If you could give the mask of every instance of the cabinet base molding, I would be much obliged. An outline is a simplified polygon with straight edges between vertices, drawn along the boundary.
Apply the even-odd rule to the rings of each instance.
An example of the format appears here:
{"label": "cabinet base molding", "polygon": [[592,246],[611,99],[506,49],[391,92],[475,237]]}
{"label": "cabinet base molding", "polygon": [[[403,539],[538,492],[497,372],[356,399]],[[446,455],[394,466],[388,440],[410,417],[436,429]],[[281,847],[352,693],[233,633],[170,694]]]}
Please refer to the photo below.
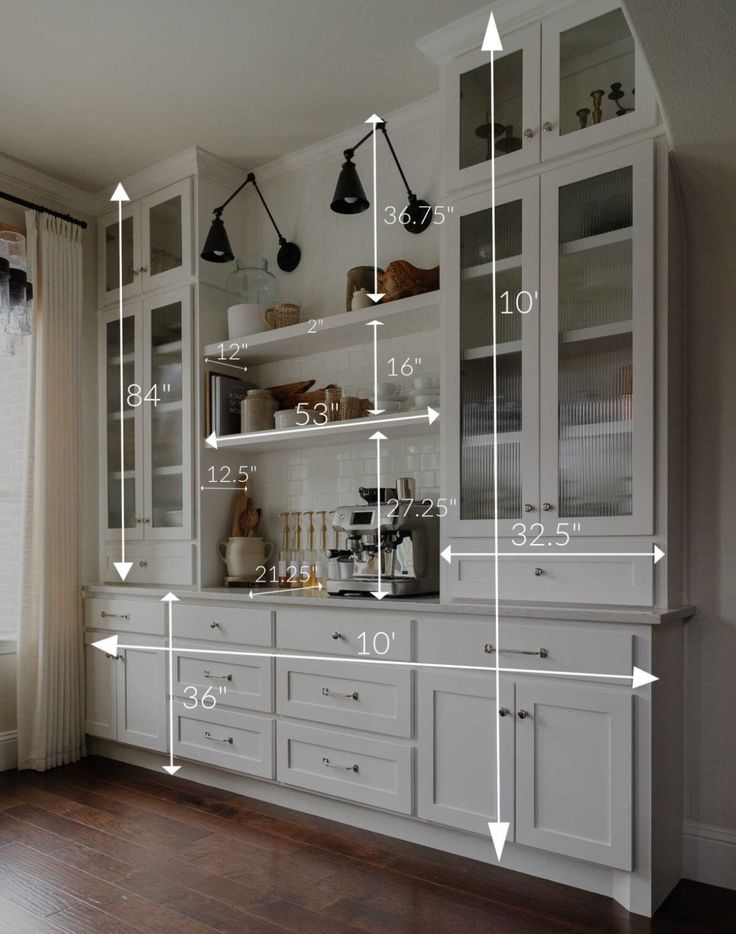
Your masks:
{"label": "cabinet base molding", "polygon": [[[328,820],[332,820],[441,851],[495,865],[495,859],[490,838],[438,826],[428,822],[338,800],[313,792],[306,792],[279,784],[238,775],[224,770],[182,760],[183,767],[180,775],[188,780],[305,813]],[[652,904],[649,883],[645,876],[635,877],[637,884],[623,884],[632,874],[508,843],[504,851],[503,868],[508,869],[612,898],[630,912],[651,917],[658,905]],[[159,772],[163,762],[162,755],[103,739],[88,737],[88,753],[123,762]]]}
{"label": "cabinet base molding", "polygon": [[18,761],[17,738],[17,731],[8,731],[0,734],[0,772],[17,768]]}
{"label": "cabinet base molding", "polygon": [[687,820],[683,826],[683,876],[688,879],[707,884],[736,890],[736,831]]}

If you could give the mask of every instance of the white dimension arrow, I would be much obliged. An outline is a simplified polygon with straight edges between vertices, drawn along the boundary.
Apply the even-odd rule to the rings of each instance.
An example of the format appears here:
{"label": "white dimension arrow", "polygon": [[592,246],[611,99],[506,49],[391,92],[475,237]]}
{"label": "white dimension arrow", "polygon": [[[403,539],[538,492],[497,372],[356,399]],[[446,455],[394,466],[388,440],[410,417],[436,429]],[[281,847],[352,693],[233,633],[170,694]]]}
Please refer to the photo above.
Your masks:
{"label": "white dimension arrow", "polygon": [[378,587],[376,592],[371,592],[374,597],[380,601],[387,595],[387,592],[382,590],[382,556],[381,533],[381,484],[380,461],[380,444],[382,440],[388,440],[379,430],[371,436],[371,440],[376,440],[376,464],[377,486],[376,530],[377,556],[378,582]]}
{"label": "white dimension arrow", "polygon": [[[490,672],[495,673],[497,667],[485,665],[467,665],[448,663],[435,663],[389,660],[383,658],[342,657],[285,653],[279,652],[263,652],[204,648],[200,647],[176,646],[171,651],[178,654],[198,654],[236,656],[255,658],[281,658],[289,660],[299,659],[303,660],[352,662],[358,664],[379,665],[418,669],[436,669]],[[550,675],[571,678],[629,680],[633,690],[660,679],[646,671],[634,666],[631,674],[622,675],[605,672],[587,672],[552,670],[539,670],[527,668],[498,667],[501,673],[530,674],[536,677]],[[94,647],[105,653],[116,657],[121,649],[169,652],[169,647],[163,646],[121,644],[117,634],[92,643]]]}
{"label": "white dimension arrow", "polygon": [[378,408],[378,349],[377,326],[383,326],[383,322],[376,320],[368,322],[366,326],[373,327],[373,351],[374,373],[374,389],[373,400],[374,408],[368,410],[369,414],[374,415],[378,415],[386,411]]}
{"label": "white dimension arrow", "polygon": [[383,119],[375,113],[364,122],[372,124],[373,179],[373,234],[374,256],[374,293],[369,293],[369,297],[376,303],[382,300],[384,293],[378,293],[378,230],[377,207],[378,200],[377,185],[377,160],[376,129],[378,124],[384,123]]}
{"label": "white dimension arrow", "polygon": [[[498,559],[499,541],[498,509],[498,419],[497,310],[496,256],[496,196],[495,145],[490,146],[491,189],[491,242],[492,298],[492,330],[493,352],[492,358],[493,408],[493,491],[494,515],[494,622],[496,645],[499,645],[499,563]],[[510,823],[502,821],[501,800],[501,740],[500,729],[496,728],[496,822],[488,822],[497,858],[500,862]],[[491,131],[495,123],[494,53],[503,50],[494,17],[491,11],[482,44],[482,50],[490,53],[490,121]],[[500,698],[500,678],[499,657],[497,653],[495,680],[496,697]]]}
{"label": "white dimension arrow", "polygon": [[174,715],[173,706],[174,702],[173,683],[173,612],[172,608],[173,602],[179,602],[179,598],[170,591],[160,601],[168,604],[168,648],[169,658],[168,663],[169,703],[168,707],[169,747],[169,764],[161,767],[172,776],[182,767],[174,765]]}
{"label": "white dimension arrow", "polygon": [[122,581],[125,581],[133,563],[125,561],[125,469],[124,438],[125,428],[124,409],[125,395],[124,391],[123,332],[123,245],[122,222],[122,203],[130,200],[122,184],[119,182],[110,200],[118,203],[118,280],[119,302],[119,347],[120,365],[119,369],[120,411],[120,439],[121,535],[121,560],[113,564]]}
{"label": "white dimension arrow", "polygon": [[256,432],[248,434],[229,435],[224,438],[218,438],[215,431],[205,439],[205,445],[217,449],[222,441],[227,447],[235,444],[239,446],[248,441],[258,439],[277,439],[291,435],[321,431],[340,432],[364,426],[367,430],[376,425],[383,425],[390,426],[397,423],[406,422],[414,422],[426,420],[431,426],[439,417],[440,413],[431,407],[427,407],[426,412],[405,415],[387,416],[383,418],[375,417],[368,419],[357,419],[285,429],[276,429]]}
{"label": "white dimension arrow", "polygon": [[532,552],[524,551],[502,552],[464,552],[454,551],[449,544],[441,553],[442,558],[449,564],[455,557],[520,557],[543,558],[572,557],[601,557],[605,556],[626,557],[642,556],[652,558],[655,564],[665,557],[665,553],[655,544],[652,551],[644,552],[568,552],[564,548],[551,552],[544,551]]}
{"label": "white dimension arrow", "polygon": [[221,361],[217,359],[213,360],[207,357],[205,359],[205,363],[211,363],[219,366],[237,369],[239,371],[246,372],[248,368],[247,366],[239,366],[234,364]]}
{"label": "white dimension arrow", "polygon": [[[249,592],[249,599],[253,599],[258,596],[264,596],[270,594],[278,593],[283,595],[283,588],[272,590],[254,592],[252,587]],[[319,584],[298,588],[301,591],[305,591],[317,589],[321,591],[323,589],[323,585],[318,582]]]}

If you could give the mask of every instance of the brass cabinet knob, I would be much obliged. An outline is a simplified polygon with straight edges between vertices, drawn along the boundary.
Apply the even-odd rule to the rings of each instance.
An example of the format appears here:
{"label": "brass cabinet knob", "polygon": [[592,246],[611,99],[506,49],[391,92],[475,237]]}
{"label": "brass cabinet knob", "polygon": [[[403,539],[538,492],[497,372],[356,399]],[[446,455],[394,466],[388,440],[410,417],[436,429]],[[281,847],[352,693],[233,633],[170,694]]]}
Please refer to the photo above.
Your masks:
{"label": "brass cabinet knob", "polygon": [[534,507],[533,504],[528,503],[524,503],[524,511],[528,513],[529,512],[534,511]]}
{"label": "brass cabinet knob", "polygon": [[544,570],[539,567],[535,567],[534,572],[535,576],[541,576],[544,574]]}
{"label": "brass cabinet knob", "polygon": [[498,712],[500,717],[504,717],[508,716],[510,712],[508,708],[506,707],[501,707]]}
{"label": "brass cabinet knob", "polygon": [[148,562],[143,560],[139,561],[139,566],[142,568],[144,568],[148,566]]}
{"label": "brass cabinet knob", "polygon": [[553,130],[555,125],[554,123],[549,121],[545,121],[543,125],[543,130],[547,133],[551,133]]}
{"label": "brass cabinet knob", "polygon": [[338,640],[344,637],[342,635],[339,631],[335,631],[331,634],[331,638],[334,640]]}
{"label": "brass cabinet knob", "polygon": [[220,626],[219,622],[215,621],[211,621],[210,626],[211,629],[216,629],[220,628]]}
{"label": "brass cabinet knob", "polygon": [[543,510],[546,511],[550,511],[554,508],[552,504],[548,502],[544,502],[542,505]]}
{"label": "brass cabinet knob", "polygon": [[523,132],[523,137],[526,139],[531,139],[534,137],[535,133],[534,129],[530,128],[526,128]]}
{"label": "brass cabinet knob", "polygon": [[523,709],[522,709],[517,712],[518,719],[524,720],[528,718],[529,716],[529,712]]}

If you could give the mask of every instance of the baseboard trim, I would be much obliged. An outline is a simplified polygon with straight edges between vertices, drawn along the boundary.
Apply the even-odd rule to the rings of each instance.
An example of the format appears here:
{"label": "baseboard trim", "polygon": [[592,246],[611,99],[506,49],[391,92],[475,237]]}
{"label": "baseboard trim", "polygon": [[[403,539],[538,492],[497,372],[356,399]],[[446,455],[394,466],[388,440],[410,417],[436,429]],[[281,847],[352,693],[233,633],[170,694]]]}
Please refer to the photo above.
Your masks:
{"label": "baseboard trim", "polygon": [[736,831],[687,820],[685,820],[683,832],[683,876],[694,881],[736,890]]}
{"label": "baseboard trim", "polygon": [[17,738],[17,731],[9,731],[0,734],[0,772],[17,768],[18,759]]}

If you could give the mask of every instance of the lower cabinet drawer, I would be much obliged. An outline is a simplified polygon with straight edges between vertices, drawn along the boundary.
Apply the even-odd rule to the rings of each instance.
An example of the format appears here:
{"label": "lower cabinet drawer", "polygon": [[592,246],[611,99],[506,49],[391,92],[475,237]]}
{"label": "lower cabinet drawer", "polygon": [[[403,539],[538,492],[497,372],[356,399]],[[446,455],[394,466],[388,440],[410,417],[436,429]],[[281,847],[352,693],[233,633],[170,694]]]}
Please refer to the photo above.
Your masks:
{"label": "lower cabinet drawer", "polygon": [[[651,556],[599,555],[589,558],[566,558],[562,548],[557,548],[559,556],[551,557],[549,552],[541,552],[533,557],[499,557],[499,599],[517,602],[552,602],[639,606],[651,606],[653,599],[653,564]],[[454,600],[494,600],[492,558],[472,554],[493,552],[492,539],[455,539],[451,542],[453,552],[466,552],[471,554],[454,558],[444,572],[444,596]],[[634,539],[628,540],[621,539],[616,542],[615,552],[643,552],[652,549],[652,543]],[[596,552],[605,549],[594,539],[574,539],[569,549],[578,552]]]}
{"label": "lower cabinet drawer", "polygon": [[[133,562],[125,583],[131,585],[141,585],[158,584],[169,586],[191,586],[194,582],[194,557],[193,546],[189,543],[163,543],[145,544],[134,543],[126,544],[126,561]],[[120,584],[120,577],[114,566],[114,562],[120,561],[120,547],[119,542],[116,546],[108,545],[105,550],[103,572],[104,582]]]}
{"label": "lower cabinet drawer", "polygon": [[156,601],[119,598],[95,598],[84,599],[84,623],[86,628],[93,629],[112,630],[116,632],[135,632],[153,635],[163,635],[165,630],[165,607],[163,603]]}
{"label": "lower cabinet drawer", "polygon": [[273,718],[219,709],[209,711],[200,709],[186,710],[182,701],[175,703],[174,754],[185,758],[264,778],[273,778]]}
{"label": "lower cabinet drawer", "polygon": [[408,745],[279,721],[277,725],[277,779],[281,782],[362,804],[408,814],[412,811],[412,747]]}
{"label": "lower cabinet drawer", "polygon": [[339,726],[403,737],[412,737],[412,675],[411,670],[336,660],[325,662],[277,659],[277,712],[282,715],[315,721],[333,726]]}
{"label": "lower cabinet drawer", "polygon": [[501,618],[499,637],[500,646],[496,646],[493,618],[442,616],[438,614],[418,619],[418,659],[422,662],[495,667],[497,657],[501,667],[536,671],[568,671],[585,673],[625,675],[631,673],[634,660],[634,634],[629,630],[609,623],[545,622],[529,622],[511,618]]}
{"label": "lower cabinet drawer", "polygon": [[200,699],[208,689],[217,702],[228,706],[270,713],[272,709],[272,678],[273,664],[271,658],[226,657],[208,654],[204,651],[196,654],[175,654],[175,694],[183,699],[194,694],[186,689],[194,687]]}
{"label": "lower cabinet drawer", "polygon": [[196,639],[205,639],[210,642],[262,646],[271,646],[272,638],[271,611],[267,609],[253,609],[246,607],[231,607],[219,605],[191,604],[182,602],[176,606],[174,619],[175,635],[181,638]]}
{"label": "lower cabinet drawer", "polygon": [[278,611],[276,628],[277,636],[277,646],[281,649],[303,651],[312,654],[331,654],[358,657],[362,651],[375,658],[382,654],[388,660],[411,661],[411,621],[405,614],[348,610],[337,606],[329,609],[293,608]]}

